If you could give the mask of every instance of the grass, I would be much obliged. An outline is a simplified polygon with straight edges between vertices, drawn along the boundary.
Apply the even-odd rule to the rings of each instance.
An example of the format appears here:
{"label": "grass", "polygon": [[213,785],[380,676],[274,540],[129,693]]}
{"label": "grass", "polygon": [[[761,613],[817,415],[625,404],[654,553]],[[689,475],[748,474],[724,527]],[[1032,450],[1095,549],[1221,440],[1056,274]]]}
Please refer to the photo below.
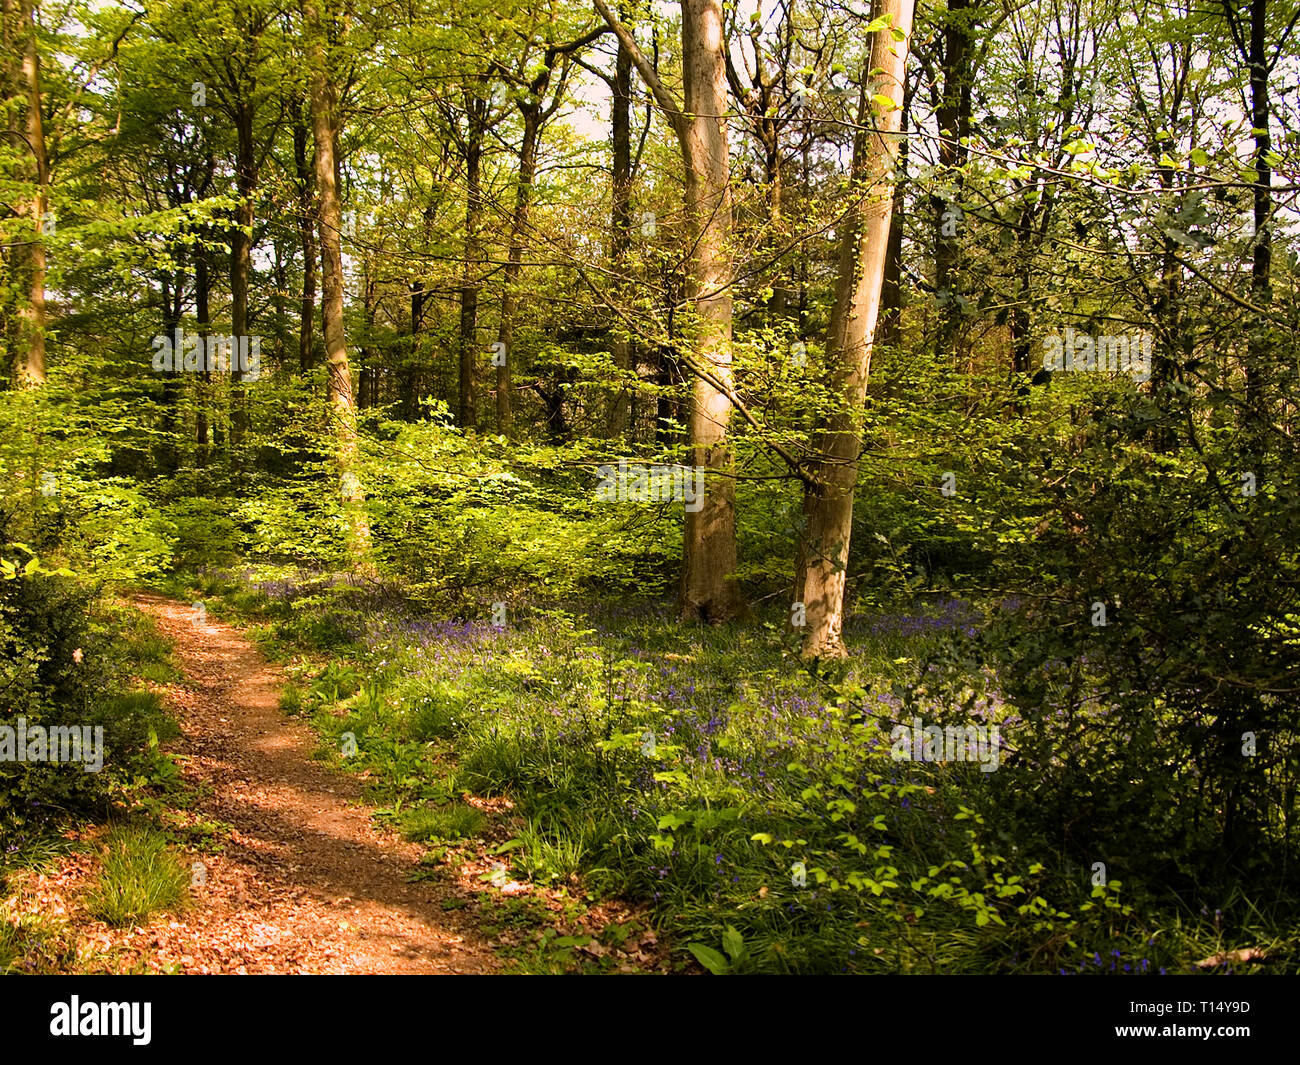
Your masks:
{"label": "grass", "polygon": [[479,809],[462,802],[454,802],[442,807],[421,806],[410,810],[401,817],[400,826],[402,836],[409,841],[451,840],[473,838],[482,832],[487,823],[487,818]]}
{"label": "grass", "polygon": [[532,820],[519,833],[520,847],[512,856],[515,864],[530,879],[540,883],[555,881],[567,881],[584,870],[590,847],[583,833],[570,834],[547,820]]}
{"label": "grass", "polygon": [[86,898],[87,911],[94,917],[117,927],[146,923],[154,914],[182,909],[188,902],[189,870],[168,847],[166,838],[153,828],[137,825],[121,825],[111,830],[105,841],[101,869]]}

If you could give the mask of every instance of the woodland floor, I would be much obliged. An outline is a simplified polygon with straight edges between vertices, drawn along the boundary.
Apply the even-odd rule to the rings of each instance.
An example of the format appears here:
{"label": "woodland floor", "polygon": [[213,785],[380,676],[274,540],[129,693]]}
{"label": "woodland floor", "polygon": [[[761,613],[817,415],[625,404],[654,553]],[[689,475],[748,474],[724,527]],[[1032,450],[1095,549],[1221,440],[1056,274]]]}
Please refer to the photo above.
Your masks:
{"label": "woodland floor", "polygon": [[360,799],[362,783],[310,759],[318,744],[308,726],[288,718],[277,709],[281,676],[235,628],[212,619],[197,625],[189,605],[141,593],[132,599],[174,643],[185,680],[166,689],[166,701],[184,736],[166,748],[177,756],[194,801],[188,815],[222,825],[220,853],[202,853],[203,882],[191,885],[192,905],[177,915],[156,917],[147,927],[115,929],[78,915],[76,900],[95,863],[92,854],[78,854],[24,885],[24,903],[44,915],[70,919],[80,930],[78,951],[116,960],[113,969],[208,974],[489,973],[501,967],[489,944],[476,935],[461,897],[469,891],[451,875],[436,881],[406,882],[421,849],[377,829]]}

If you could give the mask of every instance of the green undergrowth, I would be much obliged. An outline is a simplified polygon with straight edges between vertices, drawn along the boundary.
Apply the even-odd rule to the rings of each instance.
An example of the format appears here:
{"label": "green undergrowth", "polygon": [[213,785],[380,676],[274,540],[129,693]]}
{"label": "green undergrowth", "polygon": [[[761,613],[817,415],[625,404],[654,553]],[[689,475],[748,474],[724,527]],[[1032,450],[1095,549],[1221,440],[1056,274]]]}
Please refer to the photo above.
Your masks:
{"label": "green undergrowth", "polygon": [[[504,628],[482,620],[433,621],[405,608],[366,616],[349,589],[332,599],[333,623],[245,589],[236,608],[264,629],[290,670],[281,708],[311,720],[321,737],[321,756],[359,773],[406,837],[440,845],[434,857],[478,832],[512,876],[540,886],[578,884],[589,899],[621,898],[646,906],[682,964],[719,972],[1152,974],[1198,970],[1194,963],[1246,944],[1263,951],[1264,963],[1222,963],[1219,971],[1297,968],[1290,906],[1217,885],[1176,897],[1158,891],[1131,865],[1104,871],[1036,826],[1002,814],[994,779],[1015,769],[894,760],[891,723],[963,714],[1014,732],[1017,717],[978,672],[959,689],[931,677],[924,667],[956,622],[949,603],[860,618],[848,628],[852,659],[832,669],[811,670],[797,663],[778,623],[684,630],[666,608],[519,611]],[[466,802],[506,797],[513,806],[508,831]],[[319,634],[328,625],[347,635],[334,647],[320,645]]]}

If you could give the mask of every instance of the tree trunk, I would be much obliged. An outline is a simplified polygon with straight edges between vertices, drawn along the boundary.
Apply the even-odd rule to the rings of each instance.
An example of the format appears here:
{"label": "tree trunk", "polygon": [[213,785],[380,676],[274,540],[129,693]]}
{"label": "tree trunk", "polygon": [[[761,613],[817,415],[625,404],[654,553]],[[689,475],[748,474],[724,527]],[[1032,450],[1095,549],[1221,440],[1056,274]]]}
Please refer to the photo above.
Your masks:
{"label": "tree trunk", "polygon": [[[866,86],[873,70],[881,72],[874,91],[902,101],[908,40],[895,45],[888,29],[875,33],[863,74],[864,89],[859,104],[859,127],[853,154],[853,194],[856,200],[842,228],[839,265],[826,347],[837,408],[820,431],[812,484],[804,489],[804,517],[794,598],[804,606],[806,624],[802,652],[806,658],[843,657],[846,653],[842,640],[844,600],[860,442],[860,413],[869,376],[873,337],[879,313],[892,213],[891,174],[897,160],[901,110],[897,108],[884,115],[870,102]],[[914,0],[874,0],[872,16],[892,15],[892,24],[910,37]],[[867,130],[875,111],[874,129]]]}
{"label": "tree trunk", "polygon": [[[612,157],[611,263],[615,275],[621,279],[626,266],[631,243],[631,196],[632,174],[631,125],[631,86],[632,56],[620,41],[617,52],[612,97],[611,125]],[[607,437],[617,438],[625,432],[632,417],[631,405],[634,393],[624,386],[612,396],[607,425]],[[635,343],[631,337],[618,334],[613,341],[612,354],[615,368],[626,373],[634,368]]]}
{"label": "tree trunk", "polygon": [[[948,0],[944,21],[943,48],[944,85],[936,119],[940,134],[938,157],[940,175],[961,188],[962,178],[958,170],[966,161],[968,151],[962,139],[969,136],[971,109],[973,7],[970,0]],[[956,335],[960,316],[956,299],[957,269],[959,258],[958,235],[953,233],[954,219],[947,214],[958,205],[936,195],[932,201],[934,215],[935,283],[936,292],[949,298],[939,309],[938,353],[941,357],[951,345]]]}
{"label": "tree trunk", "polygon": [[[1266,45],[1267,0],[1251,0],[1250,35],[1248,50],[1251,115],[1254,130],[1256,178],[1253,189],[1253,213],[1254,235],[1251,288],[1253,301],[1257,307],[1266,308],[1272,301],[1270,276],[1271,258],[1272,170],[1268,157],[1271,151],[1270,110],[1268,79],[1269,68]],[[1247,407],[1259,418],[1267,417],[1267,401],[1265,397],[1265,363],[1270,349],[1266,323],[1260,322],[1253,328],[1249,342],[1246,373]]]}
{"label": "tree trunk", "polygon": [[481,263],[480,232],[483,207],[481,185],[482,142],[488,107],[487,102],[467,91],[466,98],[468,122],[466,146],[466,219],[464,268],[462,278],[460,312],[458,406],[458,420],[461,428],[477,429],[477,415],[475,381],[475,357],[477,353],[477,318]]}
{"label": "tree trunk", "polygon": [[[195,252],[195,301],[197,328],[200,337],[206,337],[210,331],[210,274],[207,248],[199,245]],[[206,369],[206,359],[201,370],[196,409],[196,442],[197,446],[196,465],[200,468],[206,468],[209,455],[209,421],[208,410],[211,399],[211,373]]]}
{"label": "tree trunk", "polygon": [[732,384],[732,293],[730,164],[725,116],[727,104],[721,0],[683,0],[683,61],[686,167],[686,210],[693,244],[687,272],[687,295],[695,314],[689,326],[692,356],[718,385],[697,374],[693,385],[689,425],[694,464],[705,472],[703,504],[698,511],[686,513],[681,601],[682,617],[707,621],[727,620],[745,611],[734,573],[737,563],[734,466],[727,434],[733,408],[727,393]]}
{"label": "tree trunk", "polygon": [[377,350],[373,343],[380,286],[372,274],[370,261],[368,257],[363,263],[362,292],[362,306],[364,321],[364,336],[371,342],[360,345],[357,357],[358,399],[358,408],[363,410],[376,406],[375,371]]}
{"label": "tree trunk", "polygon": [[310,132],[299,111],[295,116],[293,129],[294,151],[298,198],[298,219],[299,239],[303,263],[303,280],[300,306],[299,359],[300,371],[305,374],[310,371],[314,360],[314,322],[317,276],[317,256],[313,225],[313,187],[312,160],[308,158],[307,148]]}
{"label": "tree trunk", "polygon": [[334,85],[329,81],[324,29],[319,0],[302,0],[309,65],[311,117],[316,159],[316,180],[319,202],[319,236],[322,269],[321,286],[322,329],[328,370],[327,395],[334,419],[341,497],[347,519],[350,558],[357,569],[370,569],[370,531],[363,505],[364,498],[358,475],[357,421],[344,327],[343,304],[344,278],[341,245],[342,208],[337,186],[336,139],[339,132]]}
{"label": "tree trunk", "polygon": [[[905,136],[901,139],[893,192],[888,247],[882,289],[882,303],[878,341],[884,346],[895,347],[902,342],[902,254],[908,148]],[[911,93],[907,92],[904,97],[899,129],[901,134],[905,134],[908,127]]]}
{"label": "tree trunk", "polygon": [[[168,478],[174,476],[179,466],[179,447],[178,430],[182,371],[179,364],[163,371],[162,390],[162,411],[163,431],[157,445],[156,462],[161,473]],[[183,270],[178,269],[165,275],[162,282],[162,335],[171,338],[182,323],[183,300],[185,276]]]}
{"label": "tree trunk", "polygon": [[684,101],[680,103],[664,86],[631,35],[602,0],[592,2],[632,56],[635,67],[656,98],[677,135],[685,171],[685,204],[690,242],[686,273],[687,299],[693,310],[692,320],[684,331],[694,379],[689,425],[693,461],[704,477],[698,511],[686,511],[680,603],[682,618],[716,622],[748,612],[734,578],[736,563],[734,468],[727,436],[731,414],[732,266],[731,257],[732,211],[726,117],[727,103],[724,30],[720,0],[682,0],[682,50]]}
{"label": "tree trunk", "polygon": [[[235,110],[236,152],[236,185],[240,203],[235,211],[236,224],[231,230],[231,333],[238,338],[249,337],[249,298],[251,271],[252,228],[255,221],[253,197],[257,180],[253,124],[253,104],[249,99],[237,101]],[[248,425],[242,375],[235,361],[231,362],[231,445],[238,446]]]}
{"label": "tree trunk", "polygon": [[[768,193],[767,201],[769,232],[769,243],[773,251],[779,251],[787,239],[784,206],[785,193],[784,164],[779,130],[775,122],[765,119],[760,125],[763,136],[764,167]],[[771,309],[773,318],[779,321],[789,317],[792,309],[793,282],[791,267],[783,256],[773,279]]]}
{"label": "tree trunk", "polygon": [[509,435],[512,422],[511,389],[511,364],[514,358],[513,347],[514,321],[519,301],[518,287],[522,272],[523,243],[528,223],[532,191],[536,168],[542,120],[542,101],[539,95],[534,104],[524,110],[524,126],[519,158],[518,184],[512,218],[497,343],[496,362],[496,425],[498,434]]}
{"label": "tree trunk", "polygon": [[[1271,148],[1267,39],[1267,0],[1250,0],[1250,32],[1246,58],[1249,68],[1251,120],[1254,131],[1256,179],[1253,186],[1253,238],[1251,293],[1256,307],[1267,309],[1272,302],[1271,274],[1272,168],[1268,158]],[[1256,851],[1263,829],[1257,809],[1246,796],[1264,794],[1269,788],[1258,758],[1240,758],[1236,741],[1229,741],[1227,776],[1236,778],[1226,797],[1222,837],[1224,853],[1234,862]],[[1250,331],[1246,368],[1246,404],[1249,421],[1244,435],[1257,454],[1267,449],[1265,436],[1272,420],[1268,392],[1271,338],[1268,321],[1257,321]],[[1262,709],[1257,695],[1247,700],[1230,735],[1256,734],[1263,728]]]}
{"label": "tree trunk", "polygon": [[26,101],[25,135],[28,149],[31,153],[35,187],[28,206],[31,225],[25,247],[27,300],[18,313],[18,330],[19,334],[17,375],[19,387],[40,387],[46,380],[45,332],[46,322],[46,257],[43,228],[48,205],[49,168],[42,120],[39,53],[32,0],[23,0],[20,11],[24,44],[22,63],[22,88]]}
{"label": "tree trunk", "polygon": [[683,379],[679,366],[668,345],[664,345],[653,353],[656,363],[655,369],[658,392],[656,399],[654,442],[660,449],[667,449],[680,444],[683,435],[679,424],[681,417],[681,404],[674,394],[682,383]]}

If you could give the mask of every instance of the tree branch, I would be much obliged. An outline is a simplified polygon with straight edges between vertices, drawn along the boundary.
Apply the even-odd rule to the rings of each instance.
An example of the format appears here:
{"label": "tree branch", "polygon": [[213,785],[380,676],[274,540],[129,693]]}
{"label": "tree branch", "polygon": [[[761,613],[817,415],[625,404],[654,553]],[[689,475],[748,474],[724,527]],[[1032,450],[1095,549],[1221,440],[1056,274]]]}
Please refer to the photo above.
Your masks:
{"label": "tree branch", "polygon": [[603,0],[593,0],[596,10],[605,20],[628,52],[640,76],[664,112],[682,146],[684,157],[687,150],[687,120],[682,105],[662,82],[646,57],[637,44],[632,34],[613,14]]}

